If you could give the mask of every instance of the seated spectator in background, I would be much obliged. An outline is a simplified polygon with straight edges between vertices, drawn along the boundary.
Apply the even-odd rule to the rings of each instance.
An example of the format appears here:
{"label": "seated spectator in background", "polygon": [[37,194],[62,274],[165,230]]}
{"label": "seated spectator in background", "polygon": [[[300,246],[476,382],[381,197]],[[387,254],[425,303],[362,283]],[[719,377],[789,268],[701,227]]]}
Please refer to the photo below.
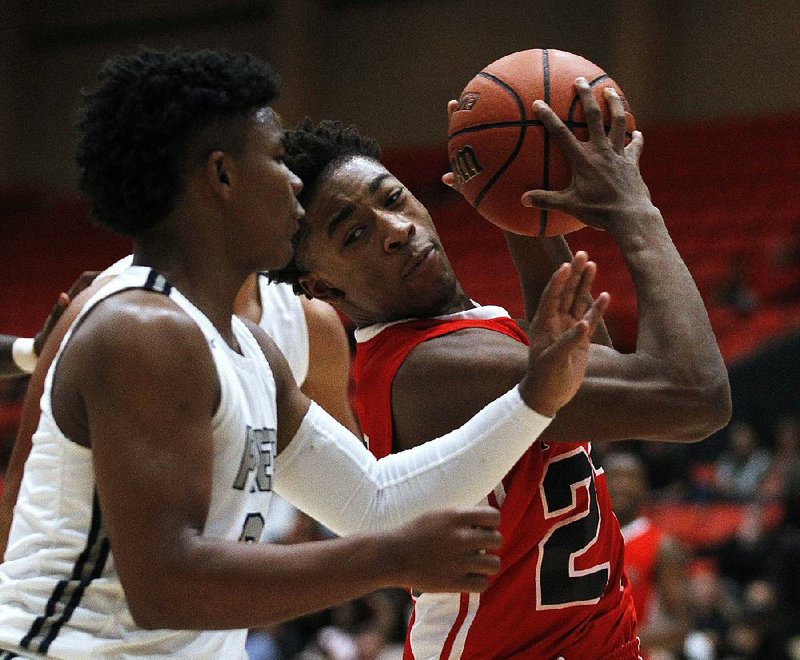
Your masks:
{"label": "seated spectator in background", "polygon": [[759,445],[759,439],[754,428],[748,423],[740,420],[730,424],[728,430],[728,443],[726,448],[718,458],[716,468],[716,486],[718,494],[725,498],[737,500],[747,500],[756,497],[771,464],[771,456],[768,450]]}
{"label": "seated spectator in background", "polygon": [[785,640],[785,619],[772,586],[768,581],[757,580],[749,583],[742,596],[740,612],[733,621],[725,640],[725,658],[749,658],[769,660],[790,660]]}
{"label": "seated spectator in background", "polygon": [[784,633],[787,647],[793,647],[798,652],[792,657],[800,657],[800,569],[800,494],[800,467],[796,466],[787,473],[787,487],[783,494],[784,518],[774,535],[774,541],[765,560],[767,564],[767,577],[775,590],[778,600],[778,609],[782,612],[785,625]]}
{"label": "seated spectator in background", "polygon": [[738,608],[736,602],[726,590],[713,562],[696,562],[691,571],[688,585],[690,609],[690,630],[686,640],[684,655],[690,660],[714,660],[720,657],[719,651],[723,648],[731,623],[738,616]]}
{"label": "seated spectator in background", "polygon": [[751,582],[765,578],[767,567],[763,557],[768,555],[774,540],[768,527],[765,515],[765,507],[760,503],[752,503],[746,507],[743,518],[734,535],[724,541],[711,551],[716,558],[720,575],[725,579],[732,593],[738,597],[742,596]]}
{"label": "seated spectator in background", "polygon": [[[281,660],[291,658],[306,660],[338,659],[367,660],[390,657],[401,658],[410,599],[403,589],[383,589],[345,603],[268,627],[252,630],[248,636],[247,649],[250,660]],[[295,544],[333,538],[335,534],[313,519],[279,498],[277,507],[271,507],[267,519],[269,523],[282,530],[282,535],[272,538],[275,543]]]}
{"label": "seated spectator in background", "polygon": [[642,657],[660,657],[664,653],[679,654],[682,650],[689,623],[688,595],[686,591],[686,556],[683,549],[675,539],[659,530],[644,512],[650,496],[643,463],[634,453],[610,452],[603,462],[606,480],[614,512],[620,523],[625,545],[625,570],[631,583],[639,629]]}
{"label": "seated spectator in background", "polygon": [[758,297],[752,285],[748,266],[747,255],[743,253],[736,253],[729,259],[728,271],[725,277],[717,286],[713,292],[713,300],[717,305],[728,308],[743,316],[747,316],[753,313],[759,305]]}
{"label": "seated spectator in background", "polygon": [[786,416],[777,421],[775,433],[775,449],[770,467],[762,483],[761,494],[765,497],[771,499],[779,499],[783,497],[787,489],[791,486],[790,481],[792,474],[800,474],[800,423],[794,417]]}

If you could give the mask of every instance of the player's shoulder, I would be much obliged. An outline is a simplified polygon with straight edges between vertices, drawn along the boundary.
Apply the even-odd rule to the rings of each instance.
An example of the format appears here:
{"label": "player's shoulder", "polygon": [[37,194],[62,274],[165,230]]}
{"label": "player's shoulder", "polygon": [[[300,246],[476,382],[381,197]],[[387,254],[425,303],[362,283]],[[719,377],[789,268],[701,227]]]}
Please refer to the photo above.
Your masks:
{"label": "player's shoulder", "polygon": [[299,298],[300,304],[308,324],[316,324],[329,327],[342,327],[342,321],[337,312],[330,303],[316,299],[304,297]]}
{"label": "player's shoulder", "polygon": [[84,317],[80,318],[70,341],[71,351],[79,353],[85,352],[92,360],[121,359],[126,362],[132,359],[158,355],[160,351],[167,351],[171,354],[198,357],[198,349],[207,345],[207,341],[198,323],[174,301],[162,293],[138,289],[132,289],[119,292],[97,302]]}

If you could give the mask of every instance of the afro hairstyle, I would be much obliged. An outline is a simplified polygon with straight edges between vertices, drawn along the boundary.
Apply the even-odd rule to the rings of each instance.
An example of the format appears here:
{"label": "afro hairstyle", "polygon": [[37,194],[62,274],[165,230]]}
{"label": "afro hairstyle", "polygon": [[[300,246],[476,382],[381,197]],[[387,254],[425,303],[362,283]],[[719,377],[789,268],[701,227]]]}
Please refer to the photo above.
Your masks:
{"label": "afro hairstyle", "polygon": [[[118,233],[134,237],[160,223],[173,209],[184,183],[188,146],[213,124],[215,136],[227,136],[227,141],[243,149],[249,119],[278,95],[279,79],[269,66],[250,55],[205,50],[194,52],[177,49],[170,52],[143,49],[135,55],[114,57],[106,61],[99,72],[96,89],[83,92],[84,104],[79,122],[79,140],[75,159],[80,170],[79,187],[90,199],[95,220]],[[211,145],[208,153],[221,145]]]}

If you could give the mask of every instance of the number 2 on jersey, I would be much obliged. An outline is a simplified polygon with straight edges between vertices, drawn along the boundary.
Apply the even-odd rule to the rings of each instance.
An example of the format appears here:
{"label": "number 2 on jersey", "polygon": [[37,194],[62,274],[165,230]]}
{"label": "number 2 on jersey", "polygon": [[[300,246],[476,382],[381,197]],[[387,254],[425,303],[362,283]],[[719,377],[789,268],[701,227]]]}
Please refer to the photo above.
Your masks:
{"label": "number 2 on jersey", "polygon": [[[546,519],[560,517],[571,512],[567,517],[560,519],[540,541],[539,546],[536,604],[538,610],[562,608],[577,605],[597,603],[605,590],[610,574],[609,562],[581,569],[576,568],[575,560],[586,552],[597,540],[600,529],[600,511],[597,499],[593,466],[587,453],[582,447],[571,452],[555,457],[546,467],[540,487]],[[581,489],[586,495],[580,498]]]}

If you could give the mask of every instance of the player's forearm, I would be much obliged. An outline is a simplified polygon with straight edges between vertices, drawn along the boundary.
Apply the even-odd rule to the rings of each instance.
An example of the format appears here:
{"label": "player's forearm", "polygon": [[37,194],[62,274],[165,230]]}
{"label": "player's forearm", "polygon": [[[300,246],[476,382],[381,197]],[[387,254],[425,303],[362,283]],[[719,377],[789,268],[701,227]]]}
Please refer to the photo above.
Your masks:
{"label": "player's forearm", "polygon": [[[573,254],[565,238],[561,236],[543,238],[524,236],[506,231],[504,233],[512,261],[519,278],[524,301],[525,319],[531,320],[536,312],[541,294],[553,273],[563,264],[572,261]],[[611,346],[612,343],[604,322],[601,321],[592,337],[592,343]]]}
{"label": "player's forearm", "polygon": [[[295,438],[275,461],[275,490],[293,504],[337,533],[344,534],[365,530],[391,529],[424,513],[449,506],[476,504],[498,484],[550,421],[527,406],[515,388],[501,398],[491,403],[462,427],[439,438],[377,461],[357,439],[338,425],[318,407],[312,406]],[[314,474],[312,487],[308,487],[310,476]]]}
{"label": "player's forearm", "polygon": [[386,537],[363,536],[286,546],[271,544],[233,544],[213,539],[193,538],[180,553],[166,553],[133,580],[122,580],[131,611],[137,626],[149,629],[162,628],[199,630],[261,627],[342,603],[369,592],[400,583],[400,577]]}
{"label": "player's forearm", "polygon": [[536,312],[541,294],[556,269],[563,263],[571,261],[573,255],[564,237],[540,238],[525,236],[506,231],[504,233],[512,261],[519,277],[523,299],[526,319],[531,320]]}
{"label": "player's forearm", "polygon": [[730,412],[730,395],[727,372],[708,318],[707,312],[696,285],[670,238],[660,213],[654,206],[642,206],[622,213],[616,223],[609,228],[620,247],[632,276],[636,291],[639,317],[636,354],[655,360],[658,370],[677,387],[685,386],[692,396],[704,395],[712,423],[720,426],[727,422]]}

